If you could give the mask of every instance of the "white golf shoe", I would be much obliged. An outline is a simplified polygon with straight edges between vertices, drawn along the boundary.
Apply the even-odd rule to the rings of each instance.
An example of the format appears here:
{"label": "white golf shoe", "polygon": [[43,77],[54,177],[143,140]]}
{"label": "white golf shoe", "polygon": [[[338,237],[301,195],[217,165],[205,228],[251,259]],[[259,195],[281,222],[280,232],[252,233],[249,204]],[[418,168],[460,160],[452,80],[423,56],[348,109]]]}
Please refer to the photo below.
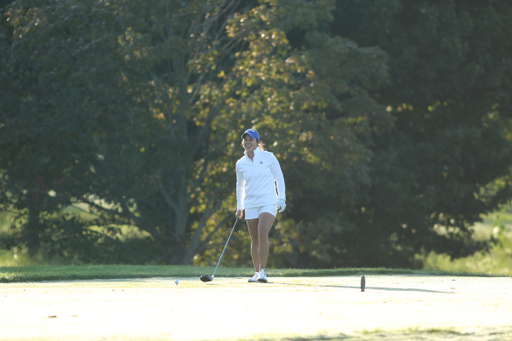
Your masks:
{"label": "white golf shoe", "polygon": [[248,282],[256,282],[258,281],[259,273],[257,272],[255,272],[255,275],[253,277],[249,278]]}
{"label": "white golf shoe", "polygon": [[267,283],[267,279],[266,274],[264,269],[261,269],[259,273],[259,275],[257,279],[258,282],[263,283]]}

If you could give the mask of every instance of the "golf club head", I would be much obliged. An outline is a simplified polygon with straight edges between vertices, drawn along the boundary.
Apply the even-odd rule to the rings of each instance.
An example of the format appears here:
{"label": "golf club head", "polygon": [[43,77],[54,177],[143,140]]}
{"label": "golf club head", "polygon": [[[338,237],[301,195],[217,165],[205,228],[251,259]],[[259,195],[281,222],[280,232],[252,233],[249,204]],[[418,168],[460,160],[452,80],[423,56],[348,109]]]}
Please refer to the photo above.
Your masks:
{"label": "golf club head", "polygon": [[205,274],[201,276],[200,279],[203,282],[209,282],[213,280],[213,277],[212,276],[208,274]]}

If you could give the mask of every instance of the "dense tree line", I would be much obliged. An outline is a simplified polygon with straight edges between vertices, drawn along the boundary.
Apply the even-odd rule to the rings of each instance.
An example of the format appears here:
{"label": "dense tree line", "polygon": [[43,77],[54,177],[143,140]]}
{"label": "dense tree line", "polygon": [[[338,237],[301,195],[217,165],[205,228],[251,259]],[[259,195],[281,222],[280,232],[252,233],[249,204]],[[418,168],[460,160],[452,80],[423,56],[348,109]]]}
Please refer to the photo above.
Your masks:
{"label": "dense tree line", "polygon": [[[269,149],[280,158],[287,182],[289,205],[272,232],[274,266],[307,267],[358,266],[414,266],[414,254],[434,250],[460,256],[482,247],[471,240],[469,227],[483,213],[510,199],[510,137],[511,43],[509,37],[512,6],[495,2],[425,1],[240,0],[138,1],[21,0],[5,2],[0,27],[0,206],[15,215],[11,232],[0,236],[1,247],[24,246],[32,253],[42,252],[87,262],[158,262],[170,264],[208,263],[217,258],[218,247],[226,239],[221,230],[232,223],[234,211],[234,162],[241,156],[240,133],[248,127],[257,127]],[[247,231],[239,229],[225,258],[238,265],[249,262]],[[64,213],[71,206],[84,210],[81,214]],[[121,235],[131,230],[138,231],[135,237]]]}
{"label": "dense tree line", "polygon": [[[391,265],[408,265],[419,250],[444,252],[456,257],[466,255],[481,246],[472,242],[468,228],[479,219],[480,214],[494,209],[511,198],[510,168],[512,159],[510,136],[512,80],[512,43],[510,39],[512,10],[512,3],[492,1],[339,1],[331,31],[353,40],[362,46],[380,46],[388,56],[390,83],[378,90],[378,95],[390,109],[395,121],[394,129],[374,137],[373,158],[370,164],[372,183],[359,198],[359,206],[366,209],[352,216],[361,232],[379,236],[381,240],[374,238],[367,241],[373,251],[366,256],[367,262],[380,263],[375,257],[375,250],[381,249],[377,256],[387,258]],[[387,240],[388,247],[382,248],[382,240]],[[393,253],[395,261],[391,263],[389,259]]]}

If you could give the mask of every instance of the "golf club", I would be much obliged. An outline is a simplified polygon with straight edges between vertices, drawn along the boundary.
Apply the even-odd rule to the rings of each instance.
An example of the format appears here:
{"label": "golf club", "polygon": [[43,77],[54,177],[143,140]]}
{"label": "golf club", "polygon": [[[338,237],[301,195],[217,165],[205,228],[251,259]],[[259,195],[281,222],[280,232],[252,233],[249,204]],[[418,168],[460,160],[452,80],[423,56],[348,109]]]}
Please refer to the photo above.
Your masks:
{"label": "golf club", "polygon": [[208,282],[212,281],[214,277],[218,267],[221,261],[222,257],[229,242],[233,232],[234,231],[236,226],[239,219],[237,216],[236,219],[230,234],[226,243],[223,250],[216,267],[213,273],[213,275],[205,274],[200,277],[200,280],[204,282]]}

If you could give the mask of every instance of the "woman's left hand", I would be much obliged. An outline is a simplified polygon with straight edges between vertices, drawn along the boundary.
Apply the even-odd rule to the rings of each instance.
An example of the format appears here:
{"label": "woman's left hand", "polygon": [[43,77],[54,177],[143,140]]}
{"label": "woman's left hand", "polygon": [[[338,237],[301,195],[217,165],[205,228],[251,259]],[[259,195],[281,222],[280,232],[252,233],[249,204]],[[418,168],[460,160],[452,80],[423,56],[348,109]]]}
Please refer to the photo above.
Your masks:
{"label": "woman's left hand", "polygon": [[278,201],[277,206],[278,210],[280,213],[284,212],[284,211],[286,207],[286,205],[285,200],[281,199],[279,200]]}

